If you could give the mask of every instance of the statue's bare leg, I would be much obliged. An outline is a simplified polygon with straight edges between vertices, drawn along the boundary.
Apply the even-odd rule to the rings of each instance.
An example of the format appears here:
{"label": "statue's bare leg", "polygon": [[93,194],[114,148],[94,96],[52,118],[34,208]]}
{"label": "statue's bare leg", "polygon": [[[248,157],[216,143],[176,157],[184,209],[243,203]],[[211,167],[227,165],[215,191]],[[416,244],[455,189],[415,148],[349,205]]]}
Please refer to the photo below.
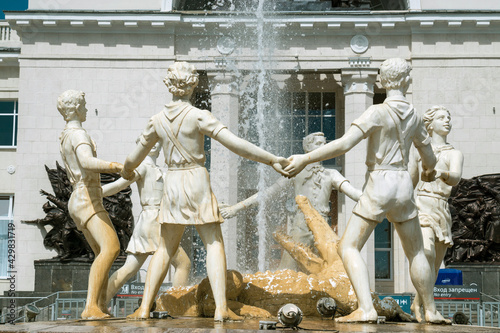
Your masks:
{"label": "statue's bare leg", "polygon": [[145,288],[141,305],[135,312],[127,317],[127,319],[140,320],[148,319],[150,315],[150,311],[155,298],[166,275],[170,264],[171,259],[175,254],[179,246],[184,230],[185,226],[177,224],[161,224],[161,236],[159,246],[157,250],[154,254],[149,265],[146,277]]}
{"label": "statue's bare leg", "polygon": [[186,286],[188,283],[191,266],[191,262],[187,254],[183,248],[179,246],[178,250],[172,260],[172,265],[175,269],[175,271],[172,282],[174,287],[181,286]]}
{"label": "statue's bare leg", "polygon": [[113,273],[109,279],[108,284],[106,296],[105,304],[108,304],[110,300],[114,297],[120,288],[132,277],[137,273],[144,263],[149,255],[144,253],[140,253],[136,254],[128,254],[125,262],[123,266]]}
{"label": "statue's bare leg", "polygon": [[433,288],[435,281],[435,274],[429,263],[424,251],[424,248],[421,229],[417,217],[409,221],[400,223],[393,223],[401,239],[401,243],[409,262],[411,280],[419,295],[420,301],[424,307],[424,317],[427,322],[438,324],[444,324],[451,323],[436,310],[433,293]]}
{"label": "statue's bare leg", "polygon": [[436,240],[435,245],[435,259],[433,268],[434,268],[435,273],[435,277],[437,280],[437,276],[439,272],[439,270],[446,254],[448,247],[447,245],[442,242],[438,240]]}
{"label": "statue's bare leg", "polygon": [[99,319],[109,317],[109,315],[102,311],[99,305],[103,291],[106,289],[104,285],[107,279],[112,264],[118,255],[120,250],[119,242],[114,228],[106,212],[100,212],[92,217],[87,224],[87,229],[83,231],[86,238],[93,250],[96,256],[90,270],[89,277],[87,299],[86,306],[81,316],[84,319]]}
{"label": "statue's bare leg", "polygon": [[[424,252],[428,261],[431,266],[431,270],[434,270],[434,263],[436,258],[435,245],[435,236],[434,232],[431,228],[427,227],[423,227],[421,228],[423,239]],[[417,292],[415,298],[411,307],[411,310],[415,313],[415,317],[418,322],[422,322],[424,319],[423,313],[423,309],[420,297]]]}
{"label": "statue's bare leg", "polygon": [[378,315],[373,305],[370,291],[368,270],[366,264],[361,256],[360,252],[370,235],[377,225],[377,222],[367,220],[357,215],[353,214],[348,223],[345,231],[338,245],[338,253],[342,260],[345,268],[356,294],[358,301],[358,308],[349,315],[336,319],[340,322],[371,322],[377,320]]}
{"label": "statue's bare leg", "polygon": [[109,275],[105,275],[103,281],[103,285],[98,302],[98,305],[102,312],[110,316],[111,317],[113,317],[111,313],[108,308],[106,300],[107,290],[109,279]]}
{"label": "statue's bare leg", "polygon": [[210,224],[197,225],[196,227],[201,238],[207,249],[207,260],[206,258],[207,273],[213,293],[216,307],[214,318],[215,321],[242,320],[242,317],[238,316],[228,308],[226,296],[226,281],[227,269],[225,252],[220,223],[208,223]]}

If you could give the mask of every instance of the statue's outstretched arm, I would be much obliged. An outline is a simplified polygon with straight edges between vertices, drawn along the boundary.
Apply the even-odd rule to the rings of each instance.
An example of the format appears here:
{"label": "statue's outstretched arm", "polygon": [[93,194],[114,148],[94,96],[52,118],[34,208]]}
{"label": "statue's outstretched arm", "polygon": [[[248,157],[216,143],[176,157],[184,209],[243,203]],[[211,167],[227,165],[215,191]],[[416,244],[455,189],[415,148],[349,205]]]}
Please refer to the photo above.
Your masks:
{"label": "statue's outstretched arm", "polygon": [[420,179],[418,161],[418,157],[419,157],[415,149],[411,149],[410,152],[409,157],[410,155],[408,166],[408,170],[410,174],[414,189],[417,185]]}
{"label": "statue's outstretched arm", "polygon": [[43,195],[45,195],[49,201],[55,204],[59,209],[63,210],[67,210],[67,202],[65,202],[59,199],[55,196],[43,190],[40,190],[40,194]]}
{"label": "statue's outstretched arm", "polygon": [[343,181],[339,187],[339,191],[340,191],[348,196],[352,200],[357,202],[362,194],[362,191],[351,184],[349,180],[345,179],[347,180]]}
{"label": "statue's outstretched arm", "polygon": [[345,194],[350,198],[355,201],[358,201],[362,193],[362,191],[358,189],[351,185],[350,181],[345,178],[340,172],[335,169],[330,169],[331,180],[334,188],[341,192]]}
{"label": "statue's outstretched arm", "polygon": [[90,146],[86,144],[80,144],[76,149],[76,154],[78,158],[80,165],[86,170],[95,172],[104,173],[121,172],[123,165],[117,162],[110,162],[99,159],[93,156],[92,150]]}
{"label": "statue's outstretched arm", "polygon": [[218,141],[231,151],[245,158],[258,162],[272,166],[275,170],[285,176],[289,175],[282,170],[284,166],[288,165],[288,161],[282,157],[278,157],[235,135],[226,128],[224,128],[213,138]]}
{"label": "statue's outstretched arm", "polygon": [[434,169],[437,161],[433,151],[430,143],[423,145],[417,147],[417,149],[422,159],[422,165],[424,169],[424,173],[426,174],[430,174]]}
{"label": "statue's outstretched arm", "polygon": [[141,134],[140,141],[132,151],[127,157],[125,161],[123,166],[123,170],[121,173],[122,177],[128,180],[131,180],[135,177],[133,172],[140,164],[146,157],[149,153],[154,145],[158,142],[159,138],[156,136],[148,141]]}
{"label": "statue's outstretched arm", "polygon": [[[237,215],[240,211],[245,210],[249,208],[258,204],[259,202],[259,198],[262,194],[259,192],[250,197],[231,206],[222,208],[221,213],[224,219],[228,219],[233,217]],[[289,184],[289,180],[285,178],[281,178],[264,191],[265,198],[268,199],[272,198],[275,195],[283,188],[288,184]]]}
{"label": "statue's outstretched arm", "polygon": [[131,180],[127,180],[123,178],[120,178],[115,181],[114,182],[103,185],[102,186],[103,193],[103,197],[111,196],[119,192],[127,187],[139,179],[140,179],[140,177],[138,173],[134,171],[135,177]]}

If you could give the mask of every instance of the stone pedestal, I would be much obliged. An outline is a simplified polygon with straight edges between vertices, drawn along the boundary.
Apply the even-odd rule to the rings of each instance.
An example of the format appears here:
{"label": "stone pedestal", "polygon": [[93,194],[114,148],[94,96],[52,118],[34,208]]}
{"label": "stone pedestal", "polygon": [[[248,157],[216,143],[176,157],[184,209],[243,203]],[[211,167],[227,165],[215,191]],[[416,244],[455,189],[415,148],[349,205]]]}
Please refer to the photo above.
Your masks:
{"label": "stone pedestal", "polygon": [[[88,286],[88,278],[92,262],[74,262],[74,261],[66,263],[54,260],[37,260],[34,262],[35,268],[35,293],[52,293],[60,291],[78,291],[87,290]],[[116,260],[111,269],[112,273],[124,265],[124,260]]]}
{"label": "stone pedestal", "polygon": [[453,264],[446,266],[449,268],[457,269],[462,271],[463,281],[463,285],[470,285],[471,283],[475,283],[480,287],[481,295],[481,300],[488,302],[494,301],[493,299],[485,295],[490,295],[498,299],[500,298],[500,264],[488,264],[464,263],[462,264]]}

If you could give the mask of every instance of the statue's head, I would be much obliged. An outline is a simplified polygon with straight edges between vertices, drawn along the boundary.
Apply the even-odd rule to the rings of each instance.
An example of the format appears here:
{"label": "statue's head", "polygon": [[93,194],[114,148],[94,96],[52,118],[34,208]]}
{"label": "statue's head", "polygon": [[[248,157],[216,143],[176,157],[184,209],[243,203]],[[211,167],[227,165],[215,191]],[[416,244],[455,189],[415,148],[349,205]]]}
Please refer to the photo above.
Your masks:
{"label": "statue's head", "polygon": [[61,94],[58,98],[57,103],[57,108],[66,121],[70,120],[76,116],[81,122],[86,121],[86,113],[87,113],[85,97],[85,93],[81,91],[73,90],[67,90]]}
{"label": "statue's head", "polygon": [[316,132],[308,135],[303,139],[303,148],[305,153],[311,152],[312,151],[326,144],[326,139],[323,132]]}
{"label": "statue's head", "polygon": [[198,74],[195,67],[186,62],[175,62],[173,65],[169,66],[166,77],[164,78],[164,82],[167,87],[172,94],[177,97],[190,96],[198,84],[199,82]]}
{"label": "statue's head", "polygon": [[380,76],[382,87],[387,90],[400,89],[406,90],[409,87],[411,66],[407,62],[407,61],[401,58],[392,58],[384,61],[380,67]]}
{"label": "statue's head", "polygon": [[446,135],[450,132],[451,128],[450,115],[451,115],[449,110],[443,106],[436,105],[427,110],[424,114],[423,117],[424,124],[427,130],[430,135],[435,131],[442,135]]}

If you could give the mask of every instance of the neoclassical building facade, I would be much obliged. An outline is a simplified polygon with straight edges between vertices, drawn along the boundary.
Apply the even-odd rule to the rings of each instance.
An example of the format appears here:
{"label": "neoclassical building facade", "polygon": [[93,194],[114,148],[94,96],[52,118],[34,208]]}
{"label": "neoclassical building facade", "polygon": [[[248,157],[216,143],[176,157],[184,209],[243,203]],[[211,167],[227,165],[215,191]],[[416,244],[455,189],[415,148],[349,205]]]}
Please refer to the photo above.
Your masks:
{"label": "neoclassical building facade", "polygon": [[[381,0],[375,8],[331,7],[334,2],[299,11],[289,7],[275,12],[238,11],[230,6],[207,10],[205,2],[199,1],[199,8],[188,8],[185,2],[164,0],[124,1],[32,0],[27,11],[6,13],[0,45],[0,117],[1,122],[0,173],[1,222],[15,221],[17,290],[29,291],[34,289],[34,260],[54,257],[56,253],[43,247],[43,233],[34,225],[20,222],[43,217],[41,189],[51,189],[44,166],[54,167],[60,159],[58,139],[65,122],[55,108],[58,95],[66,89],[84,90],[90,114],[84,126],[97,143],[99,158],[123,162],[147,122],[171,97],[162,82],[167,67],[175,61],[189,61],[200,71],[200,81],[196,104],[208,109],[232,131],[251,139],[251,133],[267,123],[253,123],[260,106],[249,106],[251,97],[263,90],[276,92],[262,108],[281,111],[272,116],[284,135],[274,140],[285,142],[272,152],[285,156],[303,151],[300,142],[303,136],[316,131],[324,131],[328,141],[340,137],[366,108],[385,99],[377,76],[380,63],[390,57],[404,57],[413,67],[409,98],[420,113],[438,103],[452,111],[453,129],[448,140],[465,155],[464,178],[497,172],[500,165],[500,116],[496,110],[500,106],[500,5],[496,1],[480,0],[474,2],[415,0],[398,2],[397,9],[386,8]],[[367,242],[363,254],[370,269],[372,289],[386,293],[413,292],[407,262],[397,235],[388,224]],[[255,172],[254,164],[245,164],[218,143],[209,143],[211,180],[214,192],[221,203],[233,204],[257,191],[257,180],[243,176],[244,171]],[[223,228],[229,268],[241,269],[242,262],[257,254],[245,248],[257,243],[259,225],[250,228],[252,217],[241,216],[225,222]],[[327,165],[338,169],[356,186],[361,188],[365,178],[365,148],[363,144]],[[341,235],[354,204],[341,194],[332,194],[332,222]],[[1,266],[0,288],[8,289],[8,262],[0,262]],[[270,245],[264,254],[276,258],[276,248]],[[259,80],[264,78],[272,83],[259,87]],[[135,210],[140,206],[134,196]]]}

